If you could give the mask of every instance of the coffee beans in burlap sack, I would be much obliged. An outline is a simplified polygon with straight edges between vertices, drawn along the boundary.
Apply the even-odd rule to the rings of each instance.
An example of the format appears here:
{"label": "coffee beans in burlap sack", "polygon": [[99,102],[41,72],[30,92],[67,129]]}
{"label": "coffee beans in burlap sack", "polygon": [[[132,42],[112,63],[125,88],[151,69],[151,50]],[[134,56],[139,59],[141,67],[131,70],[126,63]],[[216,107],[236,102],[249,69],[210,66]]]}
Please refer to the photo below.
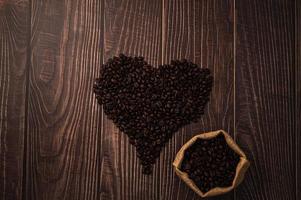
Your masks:
{"label": "coffee beans in burlap sack", "polygon": [[229,134],[222,130],[217,131],[196,135],[183,146],[177,154],[173,164],[176,174],[193,190],[202,197],[214,196],[226,193],[237,187],[242,182],[244,175],[250,164],[244,153],[233,140]]}

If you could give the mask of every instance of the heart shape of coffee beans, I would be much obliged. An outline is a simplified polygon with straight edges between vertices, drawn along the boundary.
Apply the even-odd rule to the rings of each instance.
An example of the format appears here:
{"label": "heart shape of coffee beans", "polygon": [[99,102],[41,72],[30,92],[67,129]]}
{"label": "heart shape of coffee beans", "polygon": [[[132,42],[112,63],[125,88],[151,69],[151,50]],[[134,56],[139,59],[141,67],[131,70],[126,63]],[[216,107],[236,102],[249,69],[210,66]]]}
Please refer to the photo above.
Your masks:
{"label": "heart shape of coffee beans", "polygon": [[94,91],[99,104],[103,105],[104,112],[115,124],[121,131],[128,135],[131,144],[135,146],[142,168],[144,174],[151,174],[153,165],[160,154],[161,150],[174,133],[178,131],[181,127],[199,119],[204,112],[205,105],[209,101],[209,97],[212,86],[213,80],[209,70],[200,68],[195,64],[186,60],[177,61],[172,61],[170,65],[164,65],[154,68],[145,61],[143,57],[129,57],[122,54],[109,60],[102,66],[100,77],[96,79],[94,86]]}

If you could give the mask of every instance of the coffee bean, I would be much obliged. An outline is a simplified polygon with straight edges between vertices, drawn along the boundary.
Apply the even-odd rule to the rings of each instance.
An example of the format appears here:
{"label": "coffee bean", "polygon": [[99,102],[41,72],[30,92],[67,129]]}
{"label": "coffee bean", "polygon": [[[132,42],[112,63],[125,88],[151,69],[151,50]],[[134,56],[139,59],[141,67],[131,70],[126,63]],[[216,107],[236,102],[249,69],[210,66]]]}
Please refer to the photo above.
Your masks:
{"label": "coffee bean", "polygon": [[217,187],[227,187],[231,186],[236,173],[236,167],[240,159],[240,157],[228,146],[224,137],[221,133],[217,137],[210,139],[199,139],[185,151],[184,155],[185,155],[183,162],[182,160],[181,170],[187,173],[189,177],[199,188],[203,192],[207,192],[211,189]]}
{"label": "coffee bean", "polygon": [[[119,129],[130,137],[130,143],[136,147],[137,155],[142,162],[144,166],[151,166],[159,156],[163,146],[179,129],[193,121],[196,123],[204,112],[205,107],[208,101],[214,77],[210,76],[210,69],[199,68],[196,64],[186,60],[180,60],[171,61],[171,65],[164,65],[154,68],[147,63],[142,56],[138,57],[132,57],[121,54],[110,59],[102,66],[100,76],[94,82],[93,89],[97,102],[103,106],[104,113],[114,122]],[[151,173],[153,167],[143,167],[143,173]]]}

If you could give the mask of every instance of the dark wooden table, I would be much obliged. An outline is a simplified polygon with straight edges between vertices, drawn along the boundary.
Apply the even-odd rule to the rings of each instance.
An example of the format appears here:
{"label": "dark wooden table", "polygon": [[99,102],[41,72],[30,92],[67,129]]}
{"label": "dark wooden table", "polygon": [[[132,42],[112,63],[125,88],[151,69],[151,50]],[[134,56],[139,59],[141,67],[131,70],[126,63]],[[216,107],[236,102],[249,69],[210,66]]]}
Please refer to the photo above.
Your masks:
{"label": "dark wooden table", "polygon": [[[175,175],[171,164],[179,148],[193,135],[211,130],[224,129],[230,133],[246,153],[251,162],[251,166],[242,185],[234,191],[222,196],[209,199],[230,200],[301,200],[301,67],[300,34],[301,4],[299,0],[84,0],[0,0],[0,200],[16,200],[97,199],[106,200],[185,200],[200,199]],[[102,63],[109,58],[122,52],[131,55],[142,55],[152,64],[156,66],[174,59],[186,58],[212,70],[215,80],[211,99],[205,114],[199,122],[182,128],[172,139],[162,153],[152,176],[143,176],[135,152],[125,135],[121,133],[103,113],[102,108],[97,105],[92,90],[93,81],[98,74]]]}

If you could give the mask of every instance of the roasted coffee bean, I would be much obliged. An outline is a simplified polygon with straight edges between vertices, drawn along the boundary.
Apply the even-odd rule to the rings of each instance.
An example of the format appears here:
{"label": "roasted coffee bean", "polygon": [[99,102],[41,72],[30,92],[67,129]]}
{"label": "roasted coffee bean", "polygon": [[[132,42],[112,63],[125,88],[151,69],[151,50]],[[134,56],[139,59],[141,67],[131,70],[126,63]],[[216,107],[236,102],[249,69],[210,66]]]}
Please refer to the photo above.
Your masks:
{"label": "roasted coffee bean", "polygon": [[210,70],[200,68],[195,64],[186,60],[181,60],[171,61],[171,65],[162,65],[157,68],[152,67],[145,61],[143,57],[132,57],[121,54],[110,59],[102,66],[100,76],[95,80],[93,88],[98,103],[103,105],[104,112],[116,125],[119,129],[130,137],[130,143],[136,147],[137,154],[143,166],[143,173],[150,174],[152,170],[152,165],[159,156],[162,149],[165,144],[173,135],[177,130],[193,121],[197,122],[204,113],[205,106],[209,100],[209,96],[213,82],[213,78],[210,74]]}
{"label": "roasted coffee bean", "polygon": [[206,193],[211,189],[217,187],[227,187],[231,186],[236,172],[236,168],[238,164],[240,159],[239,155],[230,148],[227,144],[225,138],[223,134],[220,134],[214,138],[210,139],[199,139],[185,151],[184,155],[185,155],[181,165],[181,170],[187,173],[189,177],[199,188],[202,192]]}

